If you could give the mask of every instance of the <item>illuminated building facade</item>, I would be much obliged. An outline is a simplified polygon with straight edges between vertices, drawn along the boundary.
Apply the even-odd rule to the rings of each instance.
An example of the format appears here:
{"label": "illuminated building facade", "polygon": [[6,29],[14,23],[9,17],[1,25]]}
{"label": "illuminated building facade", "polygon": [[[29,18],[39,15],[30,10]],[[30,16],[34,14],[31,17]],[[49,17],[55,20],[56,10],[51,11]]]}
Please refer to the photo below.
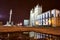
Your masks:
{"label": "illuminated building facade", "polygon": [[56,27],[56,26],[60,26],[60,20],[59,22],[60,18],[59,19],[60,15],[60,11],[56,9],[52,9],[54,10],[50,10],[41,14],[37,16],[37,23],[39,24],[35,24],[41,26],[42,25],[43,26],[47,26],[45,27],[49,26]]}
{"label": "illuminated building facade", "polygon": [[44,26],[50,25],[49,20],[51,18],[50,14],[51,16],[50,11],[46,11],[48,12],[45,12],[37,16],[37,20],[38,24],[35,25]]}
{"label": "illuminated building facade", "polygon": [[42,6],[36,5],[38,6],[34,7],[35,8],[31,10],[30,13],[30,26],[35,26],[36,22],[37,16],[42,13]]}
{"label": "illuminated building facade", "polygon": [[52,10],[51,11],[52,17],[50,18],[52,18],[51,22],[53,27],[60,27],[60,10],[54,9]]}
{"label": "illuminated building facade", "polygon": [[24,26],[29,26],[29,21],[30,20],[26,19],[24,21]]}
{"label": "illuminated building facade", "polygon": [[60,26],[60,10],[55,9],[47,11],[43,13],[42,12],[42,6],[36,5],[38,6],[34,7],[35,8],[31,10],[30,13],[30,26],[44,26],[49,27],[47,26],[53,27]]}

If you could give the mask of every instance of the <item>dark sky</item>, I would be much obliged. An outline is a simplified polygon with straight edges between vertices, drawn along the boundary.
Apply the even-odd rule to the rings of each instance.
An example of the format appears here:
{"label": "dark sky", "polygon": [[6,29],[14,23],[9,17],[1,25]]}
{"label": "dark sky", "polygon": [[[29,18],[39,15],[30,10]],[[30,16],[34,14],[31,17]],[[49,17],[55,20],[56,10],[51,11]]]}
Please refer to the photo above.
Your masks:
{"label": "dark sky", "polygon": [[16,23],[21,22],[23,22],[24,19],[29,19],[29,15],[30,15],[29,11],[33,8],[34,8],[34,6],[38,5],[36,4],[42,5],[43,11],[43,12],[53,9],[57,8],[55,9],[60,9],[60,4],[59,6],[60,2],[59,0],[0,0],[0,21],[4,21],[2,22],[8,21],[9,14],[9,10],[12,9],[13,10],[12,21]]}

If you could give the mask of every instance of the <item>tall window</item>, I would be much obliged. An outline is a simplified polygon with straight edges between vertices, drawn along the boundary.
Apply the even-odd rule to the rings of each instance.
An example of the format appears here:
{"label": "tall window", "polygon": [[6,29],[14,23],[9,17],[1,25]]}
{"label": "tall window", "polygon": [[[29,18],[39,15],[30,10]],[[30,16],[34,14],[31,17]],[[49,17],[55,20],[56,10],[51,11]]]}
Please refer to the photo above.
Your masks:
{"label": "tall window", "polygon": [[49,18],[49,13],[47,13],[47,18]]}
{"label": "tall window", "polygon": [[52,15],[51,13],[51,17],[54,17],[53,13]]}

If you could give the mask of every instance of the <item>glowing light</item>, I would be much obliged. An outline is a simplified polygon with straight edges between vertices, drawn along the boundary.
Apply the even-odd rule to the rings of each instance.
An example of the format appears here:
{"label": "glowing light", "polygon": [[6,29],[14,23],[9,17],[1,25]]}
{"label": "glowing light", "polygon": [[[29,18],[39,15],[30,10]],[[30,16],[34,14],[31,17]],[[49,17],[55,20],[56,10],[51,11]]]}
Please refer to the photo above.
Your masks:
{"label": "glowing light", "polygon": [[41,24],[37,21],[34,23],[37,25]]}
{"label": "glowing light", "polygon": [[51,20],[47,21],[50,23],[48,24],[51,24]]}
{"label": "glowing light", "polygon": [[22,26],[22,23],[20,23],[16,25],[21,26]]}

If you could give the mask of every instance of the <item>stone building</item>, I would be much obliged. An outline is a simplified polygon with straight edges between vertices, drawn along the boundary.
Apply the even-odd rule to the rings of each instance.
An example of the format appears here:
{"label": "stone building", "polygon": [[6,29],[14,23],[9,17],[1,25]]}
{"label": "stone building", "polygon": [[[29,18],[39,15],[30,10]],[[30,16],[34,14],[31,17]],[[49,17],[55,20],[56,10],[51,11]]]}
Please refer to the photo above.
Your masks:
{"label": "stone building", "polygon": [[30,26],[35,26],[37,22],[37,20],[36,20],[38,15],[42,13],[42,6],[36,5],[36,7],[33,7],[35,8],[31,10],[30,13]]}

